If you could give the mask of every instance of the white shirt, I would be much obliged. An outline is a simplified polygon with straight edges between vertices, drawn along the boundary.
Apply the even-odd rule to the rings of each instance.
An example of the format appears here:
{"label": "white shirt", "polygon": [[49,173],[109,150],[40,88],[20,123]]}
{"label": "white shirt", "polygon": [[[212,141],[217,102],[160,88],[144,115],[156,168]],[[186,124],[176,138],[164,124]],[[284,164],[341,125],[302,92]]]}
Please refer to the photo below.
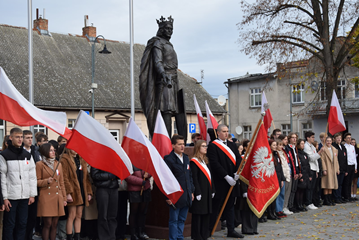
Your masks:
{"label": "white shirt", "polygon": [[177,157],[179,158],[183,165],[183,153],[181,156],[175,152],[174,152]]}
{"label": "white shirt", "polygon": [[320,157],[320,156],[317,152],[315,147],[310,143],[307,141],[306,140],[304,147],[304,152],[307,153],[307,154],[309,158],[310,169],[314,171],[319,172],[318,160]]}
{"label": "white shirt", "polygon": [[296,148],[294,144],[293,145],[291,144],[288,145],[293,149],[294,154],[293,158],[294,156],[294,159],[296,167],[298,167],[298,163],[297,156]]}
{"label": "white shirt", "polygon": [[357,164],[355,148],[353,145],[345,143],[344,146],[346,147],[347,151],[347,159],[348,165],[355,165],[355,169],[357,169]]}
{"label": "white shirt", "polygon": [[31,153],[31,147],[28,151],[25,147],[23,147],[24,149],[30,153]]}

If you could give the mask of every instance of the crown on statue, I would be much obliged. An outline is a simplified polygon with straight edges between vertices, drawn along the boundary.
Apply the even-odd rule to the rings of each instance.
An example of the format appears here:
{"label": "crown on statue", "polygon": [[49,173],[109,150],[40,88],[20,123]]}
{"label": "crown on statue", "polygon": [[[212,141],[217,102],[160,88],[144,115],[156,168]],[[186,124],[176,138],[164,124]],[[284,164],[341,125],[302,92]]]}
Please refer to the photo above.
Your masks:
{"label": "crown on statue", "polygon": [[167,24],[171,24],[173,27],[173,23],[174,19],[173,20],[172,16],[169,16],[167,19],[162,16],[161,17],[159,20],[156,19],[157,22],[160,29],[161,28],[163,27]]}

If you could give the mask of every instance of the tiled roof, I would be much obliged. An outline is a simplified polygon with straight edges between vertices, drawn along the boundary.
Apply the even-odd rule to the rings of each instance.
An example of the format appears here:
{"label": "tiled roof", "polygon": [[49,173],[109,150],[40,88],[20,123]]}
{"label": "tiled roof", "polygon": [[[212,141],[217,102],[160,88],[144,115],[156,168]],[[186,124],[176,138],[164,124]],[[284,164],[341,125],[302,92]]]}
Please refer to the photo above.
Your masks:
{"label": "tiled roof", "polygon": [[[42,108],[77,109],[91,109],[91,95],[89,91],[91,84],[91,44],[85,37],[79,36],[51,33],[51,36],[40,35],[35,30],[33,35],[34,97],[34,104]],[[130,45],[124,42],[106,41],[107,47],[113,54],[102,54],[96,53],[95,72],[95,81],[99,84],[95,92],[95,109],[112,110],[130,110]],[[0,25],[0,65],[18,90],[28,99],[28,34],[27,29],[5,25]],[[225,112],[201,85],[196,84],[196,80],[178,70],[180,88],[184,88],[186,96],[186,107],[188,112],[195,112],[195,107],[193,101],[193,94],[195,94],[202,111],[205,111],[204,101],[207,100],[213,113],[221,113]],[[135,98],[135,105],[136,111],[141,111],[138,87],[139,66],[145,46],[138,44],[134,44]],[[97,52],[101,50],[102,44],[96,44]]]}

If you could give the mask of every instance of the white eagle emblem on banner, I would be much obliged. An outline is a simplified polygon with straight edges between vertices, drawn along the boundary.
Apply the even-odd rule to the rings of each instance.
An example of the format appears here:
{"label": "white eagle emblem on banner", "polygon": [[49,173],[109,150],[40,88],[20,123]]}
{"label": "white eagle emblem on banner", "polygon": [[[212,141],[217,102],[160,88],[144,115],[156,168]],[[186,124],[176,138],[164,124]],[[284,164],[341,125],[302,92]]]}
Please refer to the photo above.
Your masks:
{"label": "white eagle emblem on banner", "polygon": [[272,160],[272,155],[271,153],[268,157],[268,152],[269,152],[267,147],[261,147],[255,152],[254,156],[254,160],[252,165],[251,166],[252,171],[251,172],[253,177],[258,178],[256,179],[261,178],[262,183],[263,182],[265,181],[263,177],[265,175],[266,177],[270,177],[275,174],[275,169],[274,164]]}

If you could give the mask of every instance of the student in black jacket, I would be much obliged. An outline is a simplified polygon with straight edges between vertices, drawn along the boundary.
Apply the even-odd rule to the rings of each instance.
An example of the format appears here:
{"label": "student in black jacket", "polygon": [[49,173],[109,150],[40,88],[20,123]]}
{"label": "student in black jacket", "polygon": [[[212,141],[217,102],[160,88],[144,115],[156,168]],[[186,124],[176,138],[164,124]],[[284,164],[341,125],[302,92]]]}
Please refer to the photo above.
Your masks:
{"label": "student in black jacket", "polygon": [[303,139],[299,139],[296,146],[298,150],[298,158],[300,162],[301,168],[301,176],[299,179],[297,189],[296,196],[297,209],[300,211],[307,211],[306,207],[304,207],[303,202],[304,198],[304,194],[312,180],[311,176],[311,172],[310,167],[308,154],[304,152],[305,141]]}
{"label": "student in black jacket", "polygon": [[92,167],[91,170],[91,176],[93,181],[96,188],[96,195],[98,214],[98,235],[100,240],[115,240],[116,238],[115,234],[117,226],[117,222],[116,217],[117,217],[118,197],[118,177],[111,173],[103,171],[99,169]]}
{"label": "student in black jacket", "polygon": [[183,235],[184,223],[186,219],[189,207],[191,207],[194,196],[194,187],[192,178],[192,174],[190,168],[190,162],[188,156],[184,152],[185,145],[184,142],[184,137],[180,135],[174,135],[171,140],[172,145],[173,149],[170,154],[165,156],[164,160],[182,188],[183,193],[174,206],[175,208],[171,206],[172,204],[171,200],[166,200],[166,201],[170,208],[169,217],[169,239],[171,240],[184,239]]}
{"label": "student in black jacket", "polygon": [[331,145],[334,147],[338,150],[338,160],[340,173],[337,177],[338,183],[338,189],[333,190],[333,192],[334,202],[339,204],[344,203],[346,202],[342,200],[342,189],[345,176],[347,176],[347,170],[348,166],[347,161],[347,152],[346,148],[342,143],[341,145],[342,139],[342,134],[337,132],[334,136],[334,143]]}

